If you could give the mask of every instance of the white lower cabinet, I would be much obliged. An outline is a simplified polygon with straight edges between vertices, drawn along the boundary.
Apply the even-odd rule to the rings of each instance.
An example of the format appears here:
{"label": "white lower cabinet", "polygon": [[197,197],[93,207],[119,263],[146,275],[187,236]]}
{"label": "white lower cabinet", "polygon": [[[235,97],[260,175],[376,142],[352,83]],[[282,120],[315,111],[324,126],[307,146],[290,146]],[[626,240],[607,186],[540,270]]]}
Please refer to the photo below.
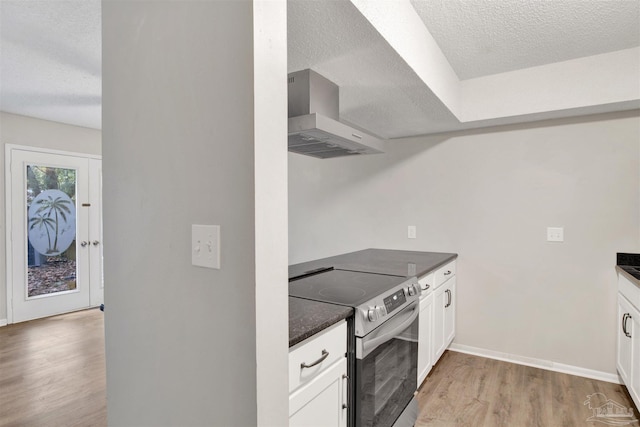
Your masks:
{"label": "white lower cabinet", "polygon": [[629,324],[628,318],[629,314],[633,318],[634,311],[631,305],[622,294],[618,294],[618,322],[617,345],[617,368],[619,373],[625,384],[631,384],[632,354],[632,343],[633,323]]}
{"label": "white lower cabinet", "polygon": [[619,285],[618,301],[617,368],[619,374],[627,388],[629,393],[636,405],[640,407],[640,307],[635,306],[631,301],[637,303],[640,299],[640,288],[633,284],[627,279],[620,274],[618,281]]}
{"label": "white lower cabinet", "polygon": [[418,358],[418,376],[417,383],[419,387],[430,371],[433,365],[432,354],[432,330],[433,318],[434,296],[432,292],[421,298],[420,304],[419,325]]}
{"label": "white lower cabinet", "polygon": [[418,353],[418,388],[455,337],[456,297],[456,261],[454,260],[436,270],[429,272],[418,280],[421,286],[422,292],[427,292],[421,297],[420,306]]}
{"label": "white lower cabinet", "polygon": [[346,402],[346,391],[347,381],[346,377],[347,367],[347,361],[344,357],[343,360],[335,364],[308,384],[290,395],[289,404],[289,426],[346,426],[347,410],[343,406]]}
{"label": "white lower cabinet", "polygon": [[444,332],[443,334],[445,338],[445,349],[450,345],[455,337],[456,327],[455,323],[456,319],[456,277],[452,277],[449,281],[445,283],[446,290],[444,294],[448,294],[448,299],[444,305]]}
{"label": "white lower cabinet", "polygon": [[289,402],[289,426],[343,427],[347,425],[347,389],[348,385],[346,347],[347,337],[346,322],[342,322],[315,335],[290,349],[289,356],[290,391]]}
{"label": "white lower cabinet", "polygon": [[433,362],[436,363],[453,340],[455,336],[456,284],[456,278],[452,277],[434,291],[434,310],[433,333]]}

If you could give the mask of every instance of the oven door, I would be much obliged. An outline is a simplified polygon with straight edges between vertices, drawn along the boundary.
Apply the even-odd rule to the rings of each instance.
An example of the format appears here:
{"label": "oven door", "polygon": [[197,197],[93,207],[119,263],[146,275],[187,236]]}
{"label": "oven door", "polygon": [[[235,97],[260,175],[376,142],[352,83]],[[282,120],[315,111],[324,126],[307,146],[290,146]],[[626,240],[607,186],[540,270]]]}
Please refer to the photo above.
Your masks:
{"label": "oven door", "polygon": [[[418,323],[419,305],[416,301],[393,316],[363,338],[356,337],[355,404],[355,426],[360,427],[392,427],[414,397],[417,386]],[[412,426],[418,413],[408,425]]]}

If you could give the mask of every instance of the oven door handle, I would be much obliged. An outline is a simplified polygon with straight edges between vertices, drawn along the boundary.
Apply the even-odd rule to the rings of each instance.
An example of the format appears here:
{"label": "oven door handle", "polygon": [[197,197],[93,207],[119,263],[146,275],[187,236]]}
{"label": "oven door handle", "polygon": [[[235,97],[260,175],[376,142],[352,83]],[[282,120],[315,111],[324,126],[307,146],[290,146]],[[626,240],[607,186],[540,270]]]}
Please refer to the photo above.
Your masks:
{"label": "oven door handle", "polygon": [[[413,311],[406,320],[396,326],[391,326],[393,329],[381,335],[366,341],[366,338],[362,340],[362,357],[363,359],[375,349],[386,342],[394,338],[413,323],[419,315],[419,306],[416,302],[413,307]],[[384,324],[380,327],[385,328]],[[393,320],[389,321],[393,323]]]}

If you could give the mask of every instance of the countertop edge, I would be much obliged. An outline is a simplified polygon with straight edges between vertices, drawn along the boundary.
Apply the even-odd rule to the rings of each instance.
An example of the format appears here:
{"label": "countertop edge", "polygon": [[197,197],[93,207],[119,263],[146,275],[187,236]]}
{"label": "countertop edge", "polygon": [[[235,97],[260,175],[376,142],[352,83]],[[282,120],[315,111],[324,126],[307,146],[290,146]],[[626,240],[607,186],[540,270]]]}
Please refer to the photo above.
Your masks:
{"label": "countertop edge", "polygon": [[417,273],[416,276],[419,279],[437,269],[445,265],[458,258],[458,254],[456,253],[451,253],[450,256],[443,261],[439,263],[436,264],[425,271]]}
{"label": "countertop edge", "polygon": [[623,266],[616,265],[616,269],[618,272],[623,274],[623,276],[637,286],[640,287],[640,280],[632,275],[628,272],[621,267]]}
{"label": "countertop edge", "polygon": [[[347,319],[353,315],[354,309],[350,307],[318,302],[290,296],[289,298],[290,306],[289,348],[290,348],[343,320]],[[298,310],[303,306],[304,313],[300,313],[301,315],[294,315],[294,319],[291,319],[291,310]],[[293,309],[291,303],[299,305]],[[318,312],[313,310],[319,308]],[[328,308],[331,312],[327,313]]]}

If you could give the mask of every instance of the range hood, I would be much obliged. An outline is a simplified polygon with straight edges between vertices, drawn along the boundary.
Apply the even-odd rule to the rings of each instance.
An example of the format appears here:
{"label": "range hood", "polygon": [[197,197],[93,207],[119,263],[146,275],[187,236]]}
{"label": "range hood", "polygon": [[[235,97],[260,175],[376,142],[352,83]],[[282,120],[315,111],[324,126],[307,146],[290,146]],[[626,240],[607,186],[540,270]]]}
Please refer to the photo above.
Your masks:
{"label": "range hood", "polygon": [[339,89],[337,85],[312,70],[307,69],[288,74],[288,147],[289,151],[322,159],[367,154],[381,153],[382,141],[374,137],[338,121],[339,111]]}

